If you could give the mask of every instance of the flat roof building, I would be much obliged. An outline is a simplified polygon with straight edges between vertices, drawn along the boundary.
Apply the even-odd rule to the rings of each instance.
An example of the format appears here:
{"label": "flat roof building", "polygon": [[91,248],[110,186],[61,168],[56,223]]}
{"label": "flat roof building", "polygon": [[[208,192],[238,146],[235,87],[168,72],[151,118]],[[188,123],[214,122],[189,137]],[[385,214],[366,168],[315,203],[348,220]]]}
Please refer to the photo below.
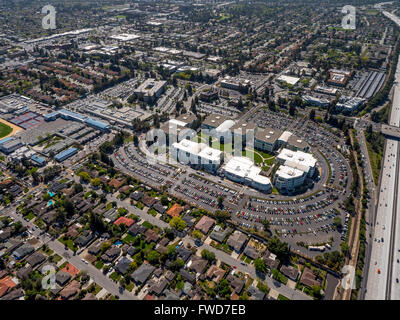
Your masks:
{"label": "flat roof building", "polygon": [[45,165],[46,165],[46,159],[42,157],[40,157],[36,154],[35,154],[31,157],[31,161],[36,165],[41,167]]}
{"label": "flat roof building", "polygon": [[62,162],[67,159],[71,157],[76,154],[77,154],[78,150],[77,148],[70,148],[64,151],[63,151],[55,156],[54,159],[59,162]]}
{"label": "flat roof building", "polygon": [[260,167],[255,166],[253,162],[249,159],[245,157],[233,157],[223,168],[226,177],[231,180],[236,182],[250,186],[254,188],[263,192],[270,192],[272,188],[271,186],[271,182],[269,178],[260,174],[262,170]]}
{"label": "flat roof building", "polygon": [[274,186],[279,190],[286,190],[291,191],[300,186],[303,185],[307,174],[304,172],[298,169],[283,165],[281,165],[276,172],[274,176]]}
{"label": "flat roof building", "polygon": [[278,162],[285,165],[302,171],[306,173],[310,177],[312,177],[315,171],[317,160],[312,154],[299,151],[295,151],[283,148],[277,157]]}
{"label": "flat roof building", "polygon": [[211,172],[215,172],[219,167],[223,159],[223,155],[222,151],[214,149],[209,147],[203,143],[199,143],[189,140],[185,139],[181,141],[173,143],[170,150],[172,157],[178,161],[182,163],[194,166]]}
{"label": "flat roof building", "polygon": [[281,82],[283,82],[287,83],[291,85],[296,85],[300,80],[300,78],[291,76],[283,75],[281,75],[277,80]]}
{"label": "flat roof building", "polygon": [[8,137],[10,138],[6,138],[0,141],[0,149],[3,153],[8,154],[9,154],[20,148],[24,146],[24,145],[21,140],[13,137]]}
{"label": "flat roof building", "polygon": [[281,138],[282,132],[283,131],[271,128],[260,129],[260,128],[256,131],[255,136],[255,148],[259,150],[269,152],[273,152],[278,146],[278,140],[280,136]]}
{"label": "flat roof building", "polygon": [[211,114],[203,121],[202,126],[203,129],[208,129],[210,130],[215,129],[228,119],[227,117],[217,114]]}
{"label": "flat roof building", "polygon": [[163,93],[166,86],[166,81],[157,81],[156,79],[150,78],[149,78],[138,87],[134,92],[139,98],[140,99],[146,102],[153,102]]}

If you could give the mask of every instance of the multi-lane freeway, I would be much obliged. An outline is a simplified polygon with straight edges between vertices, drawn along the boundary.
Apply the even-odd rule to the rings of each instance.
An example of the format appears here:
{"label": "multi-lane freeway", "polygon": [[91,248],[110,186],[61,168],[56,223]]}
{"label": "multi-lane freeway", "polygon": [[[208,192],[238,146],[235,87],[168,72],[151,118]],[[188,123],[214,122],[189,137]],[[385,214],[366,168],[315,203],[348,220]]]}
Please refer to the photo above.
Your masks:
{"label": "multi-lane freeway", "polygon": [[[400,169],[400,147],[398,139],[387,138],[385,147],[383,165],[379,190],[379,199],[377,207],[376,220],[372,243],[372,249],[368,269],[368,276],[366,281],[365,299],[378,300],[400,300],[400,234],[400,198],[398,194],[398,190],[400,185],[399,173]],[[396,76],[393,93],[393,102],[389,122],[390,126],[400,127],[400,62],[396,70]],[[383,11],[383,14],[400,26],[400,19],[392,14]]]}

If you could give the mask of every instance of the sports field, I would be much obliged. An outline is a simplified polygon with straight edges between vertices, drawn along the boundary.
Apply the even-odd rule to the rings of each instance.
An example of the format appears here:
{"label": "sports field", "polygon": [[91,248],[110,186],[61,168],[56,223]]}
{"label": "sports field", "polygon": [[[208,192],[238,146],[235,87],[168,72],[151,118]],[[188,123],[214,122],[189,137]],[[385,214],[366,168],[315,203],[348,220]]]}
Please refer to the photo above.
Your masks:
{"label": "sports field", "polygon": [[2,119],[0,119],[0,138],[4,138],[15,134],[23,129],[17,126]]}

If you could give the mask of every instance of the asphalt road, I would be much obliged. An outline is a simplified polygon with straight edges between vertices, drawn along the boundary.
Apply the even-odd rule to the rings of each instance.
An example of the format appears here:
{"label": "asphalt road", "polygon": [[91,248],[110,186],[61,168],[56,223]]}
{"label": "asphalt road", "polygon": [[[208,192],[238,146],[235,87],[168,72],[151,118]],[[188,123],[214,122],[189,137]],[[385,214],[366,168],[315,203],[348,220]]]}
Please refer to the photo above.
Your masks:
{"label": "asphalt road", "polygon": [[121,293],[120,286],[109,278],[96,268],[93,265],[84,263],[79,255],[74,255],[73,251],[65,249],[64,245],[57,240],[53,240],[45,234],[40,235],[41,230],[37,226],[35,231],[32,231],[33,223],[25,221],[21,215],[16,214],[15,210],[16,206],[12,206],[4,209],[0,213],[0,215],[6,215],[15,219],[15,221],[19,221],[31,231],[33,236],[40,240],[44,244],[51,248],[54,252],[63,257],[81,271],[85,270],[92,279],[95,282],[114,296],[119,296],[120,300],[137,300],[137,297],[132,294],[132,293],[125,290]]}
{"label": "asphalt road", "polygon": [[[243,273],[248,274],[254,279],[257,279],[257,275],[254,267],[249,265],[243,266],[239,261],[228,254],[220,250],[214,248],[204,243],[203,242],[203,246],[197,247],[201,250],[205,249],[215,253],[216,258],[227,264],[231,266],[236,266],[235,270],[239,271]],[[266,276],[265,281],[269,287],[277,291],[281,294],[287,297],[292,300],[312,300],[312,298],[305,294],[300,291],[290,288],[286,285],[280,283]],[[191,246],[194,246],[194,241],[191,237],[187,236],[184,240],[184,244],[190,243]]]}

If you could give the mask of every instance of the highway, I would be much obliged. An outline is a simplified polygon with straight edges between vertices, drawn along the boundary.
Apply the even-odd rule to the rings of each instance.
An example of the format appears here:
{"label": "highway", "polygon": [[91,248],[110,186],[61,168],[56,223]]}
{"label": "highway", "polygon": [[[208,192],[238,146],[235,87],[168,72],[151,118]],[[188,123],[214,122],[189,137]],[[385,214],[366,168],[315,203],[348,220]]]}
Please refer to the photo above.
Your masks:
{"label": "highway", "polygon": [[[398,282],[400,275],[400,257],[399,250],[400,246],[398,230],[400,230],[400,198],[398,195],[398,191],[400,184],[399,174],[400,168],[400,152],[399,141],[394,139],[387,139],[386,141],[383,166],[379,191],[379,199],[377,209],[376,220],[372,246],[371,257],[369,262],[368,275],[365,295],[365,299],[370,300],[400,300],[400,287]],[[389,125],[399,127],[400,119],[400,62],[396,68],[396,76],[393,93],[393,103],[390,115]],[[400,19],[397,17],[387,12],[382,13],[400,26]]]}

